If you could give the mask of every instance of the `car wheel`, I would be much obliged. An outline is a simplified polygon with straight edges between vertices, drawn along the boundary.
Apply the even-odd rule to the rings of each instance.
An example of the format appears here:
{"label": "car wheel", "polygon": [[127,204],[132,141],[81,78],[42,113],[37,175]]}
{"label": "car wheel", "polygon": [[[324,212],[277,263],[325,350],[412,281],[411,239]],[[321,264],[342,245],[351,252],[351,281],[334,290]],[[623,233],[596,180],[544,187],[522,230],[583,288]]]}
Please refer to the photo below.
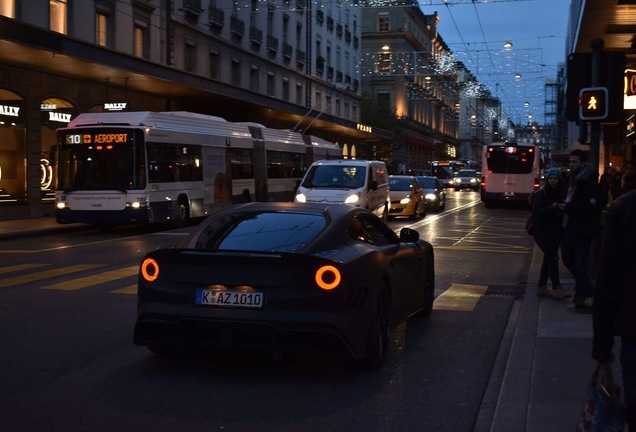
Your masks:
{"label": "car wheel", "polygon": [[390,301],[388,289],[384,289],[379,296],[375,315],[372,320],[371,327],[371,331],[367,345],[365,356],[358,366],[368,369],[376,370],[382,367],[388,358],[388,354],[390,341]]}
{"label": "car wheel", "polygon": [[186,198],[179,198],[177,205],[177,210],[175,220],[177,227],[182,228],[186,226],[189,222],[190,217],[189,212],[189,208],[188,203]]}

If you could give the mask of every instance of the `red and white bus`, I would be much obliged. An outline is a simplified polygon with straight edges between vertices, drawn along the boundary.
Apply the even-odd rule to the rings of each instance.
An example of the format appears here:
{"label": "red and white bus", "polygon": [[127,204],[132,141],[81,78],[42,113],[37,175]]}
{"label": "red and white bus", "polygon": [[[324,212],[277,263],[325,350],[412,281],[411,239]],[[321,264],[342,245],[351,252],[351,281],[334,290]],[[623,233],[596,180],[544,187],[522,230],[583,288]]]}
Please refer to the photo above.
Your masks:
{"label": "red and white bus", "polygon": [[540,153],[539,148],[533,144],[506,142],[496,142],[483,146],[482,161],[481,197],[487,208],[497,202],[529,202],[530,194],[540,187]]}

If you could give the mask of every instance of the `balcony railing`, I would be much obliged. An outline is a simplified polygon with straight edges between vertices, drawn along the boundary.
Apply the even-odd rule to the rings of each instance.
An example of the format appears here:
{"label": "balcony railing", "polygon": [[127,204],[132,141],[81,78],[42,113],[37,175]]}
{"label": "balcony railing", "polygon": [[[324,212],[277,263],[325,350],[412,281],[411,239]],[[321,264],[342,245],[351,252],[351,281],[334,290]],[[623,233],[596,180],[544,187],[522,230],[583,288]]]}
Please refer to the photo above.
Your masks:
{"label": "balcony railing", "polygon": [[263,39],[263,34],[262,30],[254,26],[250,26],[249,33],[250,42],[254,44],[259,45],[262,43]]}
{"label": "balcony railing", "polygon": [[275,53],[277,53],[279,49],[279,39],[271,35],[267,35],[267,47],[268,51]]}
{"label": "balcony railing", "polygon": [[201,5],[201,0],[184,0],[183,3],[183,12],[187,15],[195,16],[197,17],[201,14],[202,10]]}
{"label": "balcony railing", "polygon": [[324,20],[324,11],[320,10],[317,10],[316,13],[316,20],[318,24],[323,24]]}
{"label": "balcony railing", "polygon": [[299,65],[304,65],[306,62],[306,52],[298,49],[296,49],[295,53],[296,59],[296,63]]}
{"label": "balcony railing", "polygon": [[230,31],[233,36],[242,37],[245,33],[245,22],[237,17],[236,15],[231,15],[230,20]]}
{"label": "balcony railing", "polygon": [[209,10],[209,21],[210,25],[219,27],[223,27],[225,19],[225,14],[223,10],[215,7],[210,7]]}
{"label": "balcony railing", "polygon": [[291,59],[293,55],[293,47],[291,44],[284,42],[282,44],[282,49],[283,57],[289,59]]}

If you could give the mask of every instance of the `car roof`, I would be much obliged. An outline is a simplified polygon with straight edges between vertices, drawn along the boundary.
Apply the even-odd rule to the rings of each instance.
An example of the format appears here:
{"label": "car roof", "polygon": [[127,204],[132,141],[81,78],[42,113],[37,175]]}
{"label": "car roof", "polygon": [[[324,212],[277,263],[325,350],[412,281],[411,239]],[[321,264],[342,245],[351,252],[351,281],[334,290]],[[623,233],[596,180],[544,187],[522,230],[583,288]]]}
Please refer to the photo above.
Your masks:
{"label": "car roof", "polygon": [[338,165],[361,166],[366,166],[370,164],[384,164],[384,162],[375,160],[370,160],[348,159],[329,159],[327,160],[322,160],[314,162],[312,165]]}
{"label": "car roof", "polygon": [[226,206],[218,213],[234,212],[244,210],[262,212],[280,212],[284,211],[289,212],[296,212],[312,214],[325,214],[334,220],[345,216],[350,213],[352,214],[367,210],[345,204],[321,203],[306,203],[284,202],[251,202],[249,203],[237,204]]}

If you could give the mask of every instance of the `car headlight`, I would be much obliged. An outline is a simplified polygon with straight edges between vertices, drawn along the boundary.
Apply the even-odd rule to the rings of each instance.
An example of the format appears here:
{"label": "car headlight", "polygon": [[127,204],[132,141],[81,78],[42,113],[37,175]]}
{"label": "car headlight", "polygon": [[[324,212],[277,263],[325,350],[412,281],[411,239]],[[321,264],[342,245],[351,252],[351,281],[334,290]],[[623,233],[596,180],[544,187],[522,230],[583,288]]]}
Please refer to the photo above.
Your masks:
{"label": "car headlight", "polygon": [[411,197],[409,196],[406,197],[400,200],[400,204],[409,204],[411,201]]}
{"label": "car headlight", "polygon": [[306,203],[306,197],[304,194],[300,193],[295,196],[295,202],[302,203]]}
{"label": "car headlight", "polygon": [[472,183],[476,183],[477,181],[477,179],[473,178],[471,178],[470,181]]}
{"label": "car headlight", "polygon": [[425,198],[430,201],[434,201],[438,198],[437,197],[436,195],[432,193],[427,193],[429,194],[426,194]]}
{"label": "car headlight", "polygon": [[350,204],[357,203],[359,200],[359,196],[356,194],[355,194],[348,196],[345,200],[345,204]]}
{"label": "car headlight", "polygon": [[458,184],[461,183],[461,179],[459,178],[455,178],[454,182]]}

